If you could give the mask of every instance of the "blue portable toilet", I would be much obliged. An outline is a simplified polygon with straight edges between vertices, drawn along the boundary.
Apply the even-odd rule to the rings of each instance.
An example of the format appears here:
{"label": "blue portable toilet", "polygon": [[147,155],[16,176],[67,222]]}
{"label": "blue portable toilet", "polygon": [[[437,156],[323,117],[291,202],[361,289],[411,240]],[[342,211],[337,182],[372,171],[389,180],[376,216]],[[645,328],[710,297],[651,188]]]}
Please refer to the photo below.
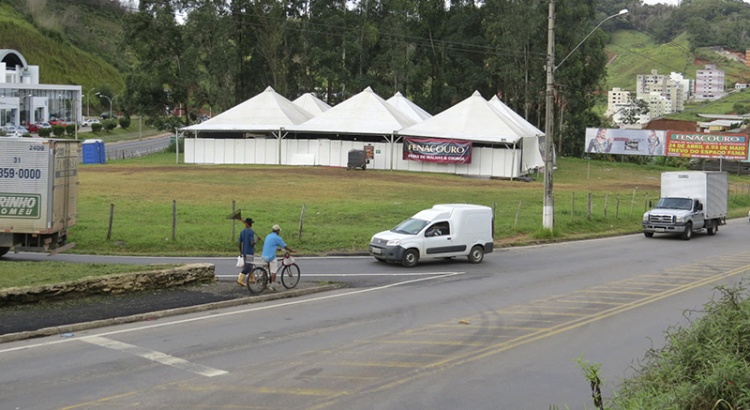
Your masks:
{"label": "blue portable toilet", "polygon": [[82,149],[83,163],[86,164],[106,163],[106,156],[104,142],[99,139],[90,139],[84,141],[82,145]]}

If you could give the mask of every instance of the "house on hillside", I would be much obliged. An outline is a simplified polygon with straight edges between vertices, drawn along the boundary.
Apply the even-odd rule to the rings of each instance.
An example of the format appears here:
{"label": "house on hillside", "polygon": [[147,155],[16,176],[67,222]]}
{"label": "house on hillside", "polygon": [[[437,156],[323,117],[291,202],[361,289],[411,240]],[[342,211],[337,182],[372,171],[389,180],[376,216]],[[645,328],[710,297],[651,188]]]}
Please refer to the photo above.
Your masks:
{"label": "house on hillside", "polygon": [[80,85],[62,85],[40,84],[39,77],[39,67],[28,64],[25,58],[18,51],[10,49],[0,49],[0,126],[9,124],[20,125],[25,125],[48,121],[54,118],[61,119],[67,122],[81,122],[81,100],[82,94]]}

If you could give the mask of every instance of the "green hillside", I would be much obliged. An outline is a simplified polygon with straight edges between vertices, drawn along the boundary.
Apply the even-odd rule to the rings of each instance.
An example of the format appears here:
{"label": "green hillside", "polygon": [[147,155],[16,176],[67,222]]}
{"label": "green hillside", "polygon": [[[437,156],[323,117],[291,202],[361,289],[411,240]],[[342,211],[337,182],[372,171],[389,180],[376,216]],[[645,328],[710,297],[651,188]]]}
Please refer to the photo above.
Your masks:
{"label": "green hillside", "polygon": [[[610,61],[608,68],[607,90],[617,87],[628,90],[634,91],[637,74],[648,74],[653,70],[665,75],[675,72],[681,73],[688,78],[694,79],[698,69],[703,69],[706,64],[714,64],[725,73],[725,87],[731,90],[736,82],[750,83],[750,69],[741,62],[735,61],[709,48],[699,48],[690,53],[690,44],[685,34],[666,44],[658,44],[648,35],[635,31],[621,30],[612,34],[610,43],[606,48]],[[696,121],[705,121],[705,118],[698,117],[697,114],[725,114],[734,113],[735,104],[750,105],[750,91],[735,92],[718,101],[686,104],[685,111],[668,116],[667,118]],[[606,106],[606,99],[602,104]]]}
{"label": "green hillside", "polygon": [[[60,31],[55,31],[53,23],[42,23],[44,16],[38,15],[39,22],[31,23],[32,17],[21,14],[9,5],[4,3],[0,7],[0,49],[14,49],[21,53],[30,65],[40,66],[40,82],[44,84],[66,84],[81,85],[84,93],[93,88],[100,90],[110,90],[115,94],[124,89],[124,75],[112,64],[106,62],[102,57],[83,50],[72,43],[69,37]],[[114,23],[112,30],[120,30]]]}

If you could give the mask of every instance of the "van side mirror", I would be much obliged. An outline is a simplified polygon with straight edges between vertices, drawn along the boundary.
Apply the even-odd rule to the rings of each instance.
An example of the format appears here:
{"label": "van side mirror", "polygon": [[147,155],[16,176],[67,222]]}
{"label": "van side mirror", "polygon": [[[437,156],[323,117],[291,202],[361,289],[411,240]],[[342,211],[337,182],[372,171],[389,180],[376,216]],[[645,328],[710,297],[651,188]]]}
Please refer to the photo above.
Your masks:
{"label": "van side mirror", "polygon": [[652,200],[648,200],[648,208],[653,208],[653,205]]}
{"label": "van side mirror", "polygon": [[703,210],[703,206],[701,202],[696,201],[696,209],[697,211],[701,211]]}

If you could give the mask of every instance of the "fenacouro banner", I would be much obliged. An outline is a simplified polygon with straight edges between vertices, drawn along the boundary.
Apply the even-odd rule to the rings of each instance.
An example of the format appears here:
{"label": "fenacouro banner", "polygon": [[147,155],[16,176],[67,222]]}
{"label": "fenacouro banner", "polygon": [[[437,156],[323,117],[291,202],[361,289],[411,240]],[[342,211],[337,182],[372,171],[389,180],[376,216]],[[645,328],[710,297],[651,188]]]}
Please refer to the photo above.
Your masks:
{"label": "fenacouro banner", "polygon": [[712,158],[716,159],[721,158],[731,160],[748,160],[748,136],[745,134],[721,134],[699,133],[691,133],[670,131],[667,133],[666,156],[672,156],[698,158]]}
{"label": "fenacouro banner", "polygon": [[465,164],[471,163],[472,141],[430,138],[404,138],[403,151],[403,160],[409,160],[442,163]]}

